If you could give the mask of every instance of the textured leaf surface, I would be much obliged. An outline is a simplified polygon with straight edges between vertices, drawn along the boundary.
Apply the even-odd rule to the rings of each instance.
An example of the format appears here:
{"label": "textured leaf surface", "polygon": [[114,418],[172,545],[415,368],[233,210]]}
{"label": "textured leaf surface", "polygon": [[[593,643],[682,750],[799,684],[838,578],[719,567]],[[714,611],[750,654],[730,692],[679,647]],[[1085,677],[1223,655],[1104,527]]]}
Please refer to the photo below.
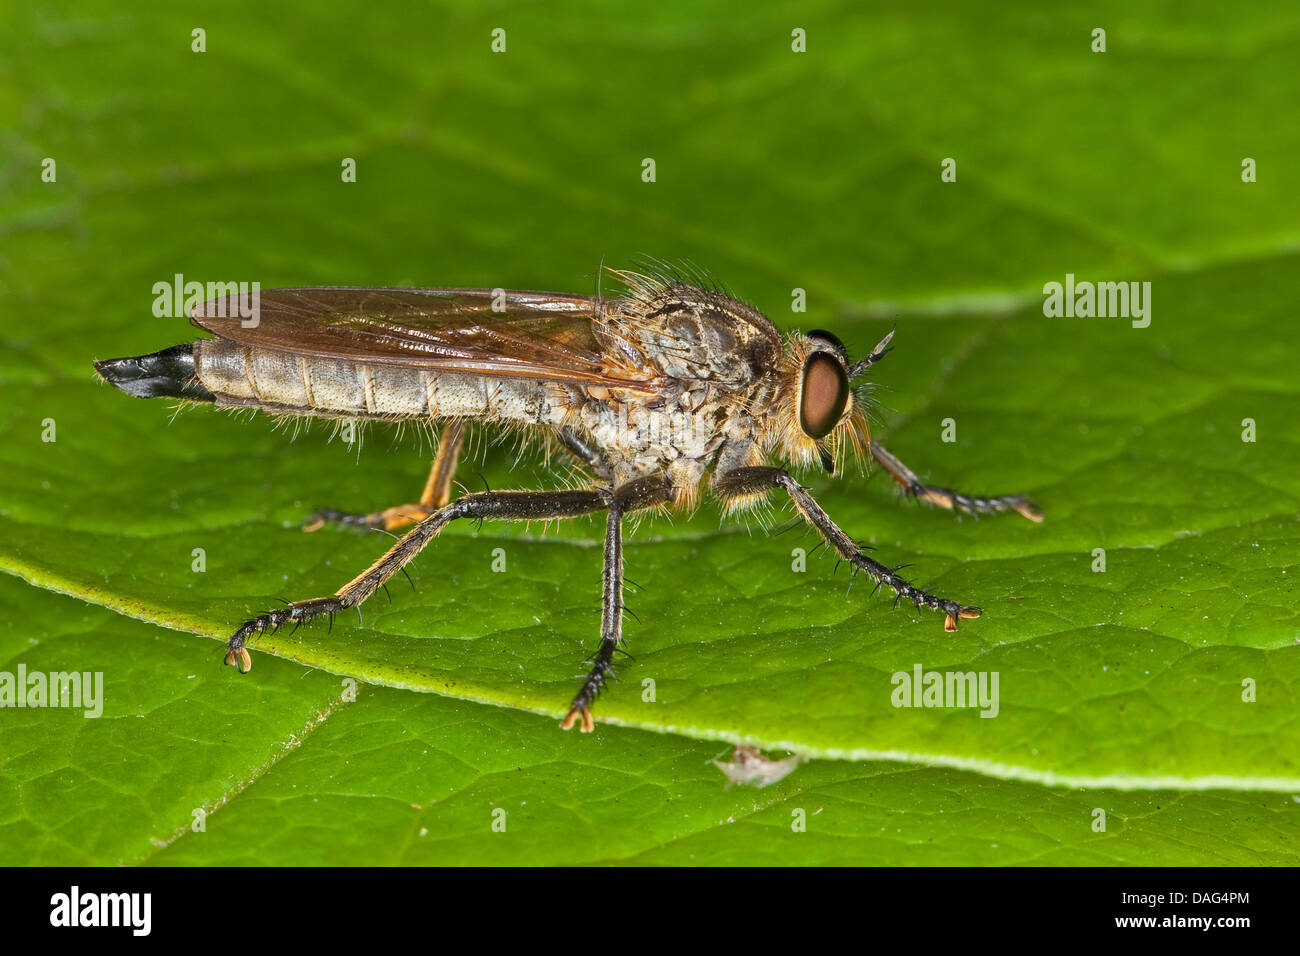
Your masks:
{"label": "textured leaf surface", "polygon": [[[94,842],[70,835],[103,809],[104,790],[55,785],[60,773],[100,779],[91,751],[46,739],[59,716],[0,711],[6,779],[23,781],[9,829],[49,814],[24,859],[143,860],[197,808],[238,792],[202,842],[178,838],[156,856],[194,862],[218,846],[223,815],[262,833],[211,858],[292,861],[326,850],[274,836],[275,786],[310,796],[325,758],[283,746],[338,695],[340,674],[378,685],[310,733],[348,760],[349,739],[426,739],[437,760],[364,761],[371,779],[357,790],[423,806],[452,762],[491,775],[479,724],[537,756],[511,793],[560,830],[586,818],[557,799],[596,755],[652,796],[680,779],[708,811],[683,829],[649,796],[619,858],[765,859],[761,841],[715,842],[716,826],[742,805],[700,796],[722,778],[704,761],[735,740],[854,761],[903,760],[926,766],[813,762],[759,796],[774,830],[789,831],[785,794],[864,786],[879,797],[845,796],[844,841],[795,860],[899,859],[869,826],[889,803],[921,812],[935,788],[984,810],[915,862],[999,861],[980,845],[1013,846],[1005,813],[1084,814],[1092,798],[1013,781],[1152,790],[1122,798],[1167,838],[1156,804],[1272,821],[1300,787],[1299,408],[1294,331],[1300,194],[1285,188],[1300,129],[1280,121],[1298,92],[1289,62],[1299,23],[1286,5],[1245,18],[1213,8],[1039,13],[1031,4],[920,19],[905,6],[867,16],[833,3],[789,14],[668,5],[652,13],[424,10],[403,21],[305,5],[282,31],[240,6],[147,18],[76,5],[4,12],[5,152],[0,348],[0,569],[127,615],[217,640],[275,601],[330,593],[384,550],[386,539],[332,529],[304,536],[297,523],[321,504],[363,511],[407,500],[420,488],[426,450],[379,429],[350,449],[319,426],[293,440],[259,421],[132,400],[95,382],[88,360],[155,350],[192,336],[183,320],[152,317],[153,283],[173,276],[286,284],[437,284],[584,291],[601,256],[620,266],[640,252],[699,261],[782,325],[831,328],[860,353],[897,321],[896,349],[878,369],[878,436],[922,475],[972,492],[1031,492],[1048,521],[961,520],[899,501],[886,478],[804,476],[832,516],[919,583],[986,611],[949,635],[936,615],[891,607],[824,557],[791,567],[815,539],[764,534],[788,509],[720,527],[717,511],[643,523],[628,545],[631,659],[599,704],[596,739],[554,733],[551,721],[449,698],[559,715],[598,627],[599,526],[454,528],[434,544],[364,616],[258,639],[250,676],[219,667],[219,645],[126,622],[97,634],[76,628],[90,611],[57,599],[32,616],[15,590],[11,634],[79,670],[95,658],[125,701],[145,692],[133,668],[158,665],[139,710],[180,720],[168,805],[152,805],[143,781],[137,821]],[[1151,280],[1153,323],[1044,317],[1040,287],[1069,273],[1091,280]],[[893,708],[891,674],[925,669],[999,672],[1000,713]],[[429,832],[465,834],[426,853],[417,840],[391,847],[393,861],[490,859],[490,835],[466,804]],[[1280,862],[1265,826],[1168,850],[1168,861]],[[467,485],[544,487],[555,476],[499,447],[461,472]],[[1050,826],[1015,850],[1025,860],[1123,862],[1129,857]],[[166,740],[146,719],[109,721],[124,767]],[[337,808],[335,831],[424,824]],[[190,726],[230,726],[235,714],[249,725],[221,748]],[[1095,23],[1110,23],[1107,54],[1087,51]],[[809,53],[789,53],[791,27],[808,29]],[[508,53],[490,54],[489,30],[507,28]],[[197,20],[208,32],[207,54],[188,51]],[[794,287],[808,290],[808,315],[788,312]],[[1240,182],[1242,157],[1260,162],[1259,183]],[[44,156],[58,159],[58,183],[38,181]],[[939,182],[939,161],[957,158],[958,182]],[[342,158],[358,159],[358,182],[339,182]],[[645,156],[657,159],[657,182],[640,181]],[[939,440],[943,419],[956,422],[956,443]],[[457,800],[474,787],[448,770]]]}
{"label": "textured leaf surface", "polygon": [[[766,789],[721,788],[722,776],[710,762],[728,748],[675,736],[606,726],[576,747],[544,717],[363,684],[349,703],[339,678],[268,658],[253,681],[230,682],[211,659],[193,669],[192,641],[181,635],[0,579],[0,605],[7,621],[37,618],[52,623],[39,643],[11,625],[0,631],[0,655],[7,668],[58,669],[71,660],[105,674],[104,713],[94,720],[70,710],[23,710],[7,715],[0,746],[0,863],[388,865],[437,863],[836,864],[961,865],[973,857],[1005,865],[1297,864],[1300,841],[1292,796],[1271,793],[1068,791],[911,764],[816,761]],[[1092,832],[1097,808],[1107,813],[1107,832]]]}

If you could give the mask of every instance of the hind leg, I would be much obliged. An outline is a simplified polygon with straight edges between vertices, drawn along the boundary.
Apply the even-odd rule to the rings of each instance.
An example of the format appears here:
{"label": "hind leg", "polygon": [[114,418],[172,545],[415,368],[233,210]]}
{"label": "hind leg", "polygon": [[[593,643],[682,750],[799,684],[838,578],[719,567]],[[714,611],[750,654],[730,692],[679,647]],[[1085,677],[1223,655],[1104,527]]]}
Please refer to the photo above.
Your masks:
{"label": "hind leg", "polygon": [[465,424],[459,421],[451,421],[444,428],[426,485],[418,502],[394,506],[372,513],[348,513],[333,509],[320,509],[308,518],[303,530],[310,532],[317,530],[330,522],[391,531],[423,520],[449,502],[451,486],[465,434]]}

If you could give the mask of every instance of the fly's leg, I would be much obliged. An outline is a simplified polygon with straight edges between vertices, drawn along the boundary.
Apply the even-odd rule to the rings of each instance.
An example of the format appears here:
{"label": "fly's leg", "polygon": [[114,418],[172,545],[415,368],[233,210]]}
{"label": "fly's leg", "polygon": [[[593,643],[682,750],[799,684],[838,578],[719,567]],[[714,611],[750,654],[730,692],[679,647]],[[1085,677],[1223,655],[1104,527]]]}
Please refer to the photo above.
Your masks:
{"label": "fly's leg", "polygon": [[263,614],[241,625],[227,643],[226,663],[238,662],[245,671],[252,665],[245,642],[253,635],[289,623],[298,624],[323,615],[332,615],[347,608],[358,606],[411,560],[451,521],[459,518],[545,520],[574,517],[603,510],[609,506],[611,494],[604,490],[565,490],[561,491],[510,491],[470,493],[440,508],[405,534],[373,565],[331,596],[296,602]]}
{"label": "fly's leg", "polygon": [[906,598],[918,606],[944,612],[944,630],[956,631],[958,620],[980,617],[981,609],[936,596],[914,586],[890,568],[871,559],[855,541],[835,524],[808,492],[784,469],[773,467],[742,467],[717,477],[715,486],[722,499],[743,498],[772,489],[781,488],[787,492],[803,518],[816,529],[844,560],[852,564],[854,568],[895,592],[897,604]]}
{"label": "fly's leg", "polygon": [[604,552],[602,595],[602,613],[600,645],[592,662],[593,666],[561,724],[562,729],[568,730],[578,723],[582,732],[587,733],[594,729],[594,720],[590,711],[590,706],[607,679],[613,675],[612,666],[613,656],[621,639],[623,570],[621,532],[622,506],[613,503],[608,511]]}
{"label": "fly's leg", "polygon": [[917,499],[946,509],[974,514],[1003,512],[1013,510],[1032,521],[1040,523],[1043,519],[1043,514],[1027,497],[1019,495],[989,497],[969,495],[945,488],[926,485],[921,482],[916,474],[873,438],[870,442],[871,455],[876,459],[907,494]]}
{"label": "fly's leg", "polygon": [[418,503],[399,505],[368,514],[348,513],[333,509],[320,509],[308,518],[304,526],[304,531],[315,531],[330,522],[370,528],[394,530],[409,524],[423,521],[450,501],[451,486],[465,434],[465,424],[459,421],[451,421],[444,428],[426,485]]}
{"label": "fly's leg", "polygon": [[[459,455],[465,439],[466,425],[463,421],[456,420],[450,422],[444,427],[437,452],[420,499],[420,504],[430,513],[448,504],[451,498],[451,488],[458,462]],[[388,524],[387,529],[392,530],[394,526]],[[415,517],[414,521],[424,520]]]}
{"label": "fly's leg", "polygon": [[590,707],[608,678],[613,676],[612,660],[622,638],[623,592],[622,517],[627,512],[656,506],[671,501],[671,487],[664,476],[655,476],[630,482],[615,489],[608,507],[603,572],[601,641],[590,670],[561,725],[566,730],[578,724],[583,732],[591,732],[595,726]]}
{"label": "fly's leg", "polygon": [[604,457],[597,449],[575,432],[567,428],[560,428],[557,433],[558,439],[574,456],[591,470],[593,474],[608,481],[612,479],[612,469]]}

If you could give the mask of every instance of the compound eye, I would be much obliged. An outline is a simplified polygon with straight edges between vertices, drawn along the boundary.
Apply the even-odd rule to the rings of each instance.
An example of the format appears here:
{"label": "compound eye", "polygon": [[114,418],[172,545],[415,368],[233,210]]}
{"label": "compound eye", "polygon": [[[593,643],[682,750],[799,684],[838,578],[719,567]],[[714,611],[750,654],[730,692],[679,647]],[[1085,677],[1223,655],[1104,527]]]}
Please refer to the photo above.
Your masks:
{"label": "compound eye", "polygon": [[812,439],[821,439],[836,427],[845,409],[849,394],[849,382],[843,365],[830,355],[820,353],[814,355],[806,362],[803,374],[800,408],[800,425],[805,434]]}

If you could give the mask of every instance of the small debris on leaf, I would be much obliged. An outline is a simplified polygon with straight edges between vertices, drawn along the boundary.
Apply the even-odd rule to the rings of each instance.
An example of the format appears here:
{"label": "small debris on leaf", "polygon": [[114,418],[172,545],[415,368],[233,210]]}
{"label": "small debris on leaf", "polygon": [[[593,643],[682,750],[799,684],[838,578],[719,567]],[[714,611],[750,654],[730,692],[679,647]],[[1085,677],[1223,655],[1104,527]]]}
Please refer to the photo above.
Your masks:
{"label": "small debris on leaf", "polygon": [[711,760],[728,779],[726,790],[736,784],[748,785],[760,788],[765,787],[782,779],[794,771],[797,766],[807,758],[802,755],[796,754],[781,760],[772,760],[763,756],[758,748],[745,745],[737,745],[729,761]]}

